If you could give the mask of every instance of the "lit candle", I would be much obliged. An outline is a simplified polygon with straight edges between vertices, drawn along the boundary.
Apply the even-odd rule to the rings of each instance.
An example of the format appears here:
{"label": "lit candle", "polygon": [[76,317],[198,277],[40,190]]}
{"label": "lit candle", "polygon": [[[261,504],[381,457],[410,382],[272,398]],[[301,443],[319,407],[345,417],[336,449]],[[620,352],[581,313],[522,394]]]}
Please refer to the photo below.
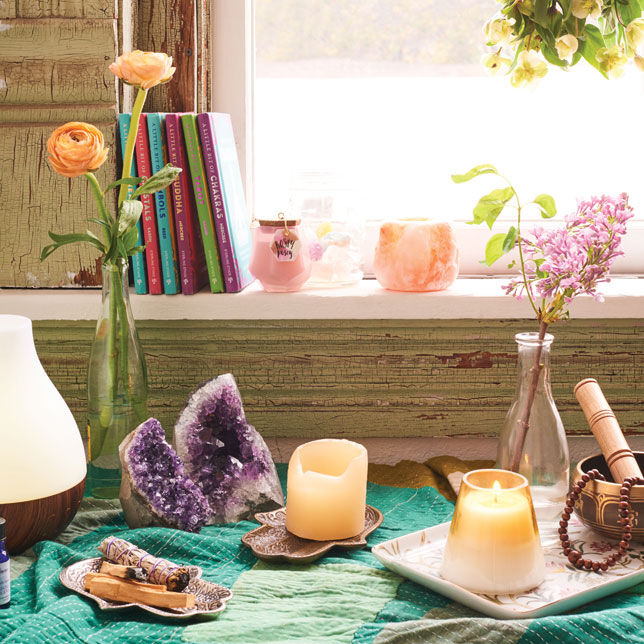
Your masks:
{"label": "lit candle", "polygon": [[302,538],[320,541],[351,538],[364,530],[368,460],[366,447],[354,442],[335,439],[324,439],[307,443],[297,448],[290,459],[287,484],[286,527],[288,531]]}
{"label": "lit candle", "polygon": [[470,472],[463,477],[447,542],[440,574],[443,578],[474,592],[488,594],[512,594],[530,589],[540,584],[544,577],[545,564],[527,479],[521,475],[513,472],[489,469]]}

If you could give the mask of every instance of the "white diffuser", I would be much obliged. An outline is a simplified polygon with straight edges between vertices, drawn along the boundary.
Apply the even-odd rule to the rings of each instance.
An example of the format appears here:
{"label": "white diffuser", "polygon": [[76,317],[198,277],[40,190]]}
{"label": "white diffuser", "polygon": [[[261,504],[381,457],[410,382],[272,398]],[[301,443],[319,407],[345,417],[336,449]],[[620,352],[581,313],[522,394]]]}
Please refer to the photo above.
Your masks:
{"label": "white diffuser", "polygon": [[20,553],[41,539],[52,539],[65,528],[73,517],[83,496],[86,473],[86,462],[82,440],[76,423],[68,407],[42,367],[35,349],[31,320],[25,317],[13,315],[0,315],[0,515],[6,519],[8,549],[12,553]]}

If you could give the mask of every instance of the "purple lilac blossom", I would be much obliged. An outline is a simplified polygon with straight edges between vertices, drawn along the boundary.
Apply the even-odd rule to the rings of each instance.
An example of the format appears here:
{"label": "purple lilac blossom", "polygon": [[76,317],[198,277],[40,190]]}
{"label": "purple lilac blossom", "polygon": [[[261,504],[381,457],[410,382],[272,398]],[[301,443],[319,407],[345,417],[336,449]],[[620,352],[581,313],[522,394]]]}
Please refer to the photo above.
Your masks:
{"label": "purple lilac blossom", "polygon": [[186,473],[183,465],[174,449],[166,442],[163,428],[156,419],[151,418],[143,423],[124,440],[121,458],[124,470],[124,477],[130,477],[127,482],[135,494],[143,498],[147,510],[152,510],[152,514],[156,515],[156,520],[144,514],[140,503],[132,503],[137,506],[134,512],[128,512],[127,503],[123,507],[130,527],[142,527],[146,525],[163,525],[193,532],[199,532],[210,516],[210,508],[204,495]]}
{"label": "purple lilac blossom", "polygon": [[201,489],[209,502],[212,512],[209,524],[234,522],[253,517],[254,513],[276,509],[284,504],[283,493],[271,454],[259,433],[246,420],[239,391],[232,375],[226,374],[202,384],[190,397],[175,426],[174,440],[177,452],[190,476]]}
{"label": "purple lilac blossom", "polygon": [[[602,302],[604,297],[597,291],[597,284],[609,281],[608,273],[614,259],[622,255],[621,238],[626,232],[626,223],[634,214],[625,192],[615,198],[606,196],[594,197],[585,201],[579,201],[576,212],[566,216],[564,227],[546,230],[537,226],[528,236],[523,237],[523,251],[526,275],[533,298],[541,298],[547,301],[542,311],[553,311],[556,306],[555,317],[551,321],[568,316],[566,306],[578,295],[587,294]],[[506,293],[521,298],[525,290],[523,279],[520,274],[504,286]]]}

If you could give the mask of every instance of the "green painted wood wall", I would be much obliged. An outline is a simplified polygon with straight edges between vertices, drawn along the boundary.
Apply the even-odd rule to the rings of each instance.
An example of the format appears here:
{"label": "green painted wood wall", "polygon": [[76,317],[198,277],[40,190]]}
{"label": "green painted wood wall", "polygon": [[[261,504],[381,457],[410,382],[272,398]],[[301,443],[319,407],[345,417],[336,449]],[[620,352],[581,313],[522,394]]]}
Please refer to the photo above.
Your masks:
{"label": "green painted wood wall", "polygon": [[[225,372],[234,372],[242,392],[249,420],[267,437],[363,437],[496,436],[512,399],[516,383],[516,332],[532,330],[533,322],[492,320],[418,321],[307,320],[282,321],[183,321],[139,321],[138,326],[150,373],[150,411],[169,431],[191,390],[202,381]],[[556,326],[552,355],[552,389],[568,433],[574,435],[590,433],[572,393],[574,384],[585,377],[597,377],[626,432],[644,434],[644,320],[575,320]],[[94,323],[48,321],[34,323],[35,341],[43,365],[71,407],[80,427],[85,428],[85,374]]]}

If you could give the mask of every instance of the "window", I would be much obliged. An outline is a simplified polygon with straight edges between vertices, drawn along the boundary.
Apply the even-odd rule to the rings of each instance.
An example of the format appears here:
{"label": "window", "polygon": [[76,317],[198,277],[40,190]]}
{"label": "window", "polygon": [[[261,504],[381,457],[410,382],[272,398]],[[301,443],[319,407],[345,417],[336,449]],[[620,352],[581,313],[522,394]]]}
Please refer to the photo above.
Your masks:
{"label": "window", "polygon": [[[631,65],[624,79],[608,82],[582,62],[569,73],[552,70],[537,87],[516,91],[505,76],[489,78],[478,61],[485,50],[480,28],[499,6],[492,0],[258,0],[245,2],[245,11],[238,11],[238,24],[245,20],[247,41],[254,38],[256,54],[249,71],[254,110],[254,128],[251,144],[254,212],[258,217],[291,207],[313,178],[347,205],[341,215],[366,224],[365,257],[368,261],[376,239],[378,222],[391,217],[443,217],[455,222],[463,251],[461,273],[490,272],[479,263],[488,234],[482,228],[466,226],[474,203],[485,191],[498,186],[498,179],[485,177],[466,185],[453,185],[449,175],[483,162],[492,162],[512,180],[525,201],[544,191],[556,197],[560,215],[573,210],[578,197],[627,191],[638,215],[626,240],[628,256],[615,265],[616,271],[644,272],[644,259],[638,249],[644,238],[644,183],[640,180],[643,134],[627,124],[637,123],[644,99],[641,73]],[[493,271],[502,271],[506,264],[500,261]]]}

